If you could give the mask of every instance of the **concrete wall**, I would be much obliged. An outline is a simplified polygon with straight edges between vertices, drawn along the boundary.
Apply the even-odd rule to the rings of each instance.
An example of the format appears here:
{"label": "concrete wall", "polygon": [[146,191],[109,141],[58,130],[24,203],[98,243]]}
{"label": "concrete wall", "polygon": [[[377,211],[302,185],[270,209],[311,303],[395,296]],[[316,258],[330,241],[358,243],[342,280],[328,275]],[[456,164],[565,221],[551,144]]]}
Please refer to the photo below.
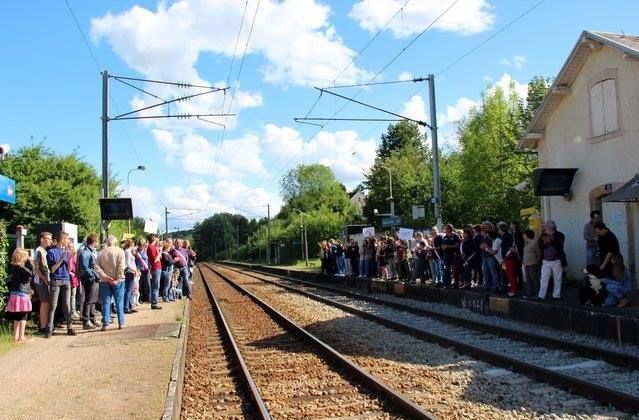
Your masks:
{"label": "concrete wall", "polygon": [[[579,168],[572,187],[572,198],[568,200],[562,197],[545,197],[542,201],[545,218],[555,220],[559,230],[566,233],[569,274],[576,277],[585,263],[585,247],[581,232],[591,210],[590,191],[607,183],[625,183],[639,171],[639,61],[623,60],[623,52],[604,45],[600,50],[592,52],[573,84],[571,93],[566,96],[548,120],[543,138],[539,144],[540,167]],[[602,141],[591,141],[589,98],[590,83],[599,73],[616,68],[619,111],[621,115],[621,129],[617,135]],[[631,224],[637,225],[637,203],[627,206],[623,204],[604,205],[604,220],[623,243],[626,261],[632,264],[638,259],[636,248],[632,256],[627,255],[628,251],[629,236],[636,236],[636,232],[626,230],[627,221],[619,222],[620,211],[624,218],[635,217]],[[630,241],[635,243],[637,238]]]}

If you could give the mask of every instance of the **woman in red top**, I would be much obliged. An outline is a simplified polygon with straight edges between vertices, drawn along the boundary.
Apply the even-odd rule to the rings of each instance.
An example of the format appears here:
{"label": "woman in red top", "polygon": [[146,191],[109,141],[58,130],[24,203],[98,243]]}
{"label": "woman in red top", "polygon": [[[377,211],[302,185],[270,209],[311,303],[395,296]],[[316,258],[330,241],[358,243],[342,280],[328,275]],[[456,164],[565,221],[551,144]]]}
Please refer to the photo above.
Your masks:
{"label": "woman in red top", "polygon": [[161,260],[161,250],[159,246],[159,241],[157,235],[151,234],[148,238],[148,244],[147,253],[151,279],[151,308],[154,309],[162,309],[158,304],[162,267]]}

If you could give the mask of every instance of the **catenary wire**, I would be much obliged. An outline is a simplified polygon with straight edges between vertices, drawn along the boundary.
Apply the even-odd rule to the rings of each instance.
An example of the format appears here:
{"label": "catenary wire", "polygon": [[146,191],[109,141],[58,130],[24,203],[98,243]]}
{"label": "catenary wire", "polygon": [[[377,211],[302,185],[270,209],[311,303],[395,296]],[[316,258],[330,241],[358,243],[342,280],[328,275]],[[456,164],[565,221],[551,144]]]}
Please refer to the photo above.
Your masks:
{"label": "catenary wire", "polygon": [[[431,28],[437,22],[455,6],[460,0],[455,0],[445,9],[423,30],[418,34],[404,47],[385,65],[364,85],[350,98],[351,100],[356,97],[385,70],[389,67],[409,48]],[[284,171],[301,153],[303,149],[302,149],[288,160],[278,173],[277,176],[271,179],[277,179]],[[334,112],[330,118],[334,118],[351,103],[348,100],[344,105]],[[324,128],[328,123],[328,121],[312,134],[310,141],[316,137]],[[268,181],[262,185],[262,189],[273,182],[274,181]],[[245,202],[247,198],[245,197],[241,204]]]}

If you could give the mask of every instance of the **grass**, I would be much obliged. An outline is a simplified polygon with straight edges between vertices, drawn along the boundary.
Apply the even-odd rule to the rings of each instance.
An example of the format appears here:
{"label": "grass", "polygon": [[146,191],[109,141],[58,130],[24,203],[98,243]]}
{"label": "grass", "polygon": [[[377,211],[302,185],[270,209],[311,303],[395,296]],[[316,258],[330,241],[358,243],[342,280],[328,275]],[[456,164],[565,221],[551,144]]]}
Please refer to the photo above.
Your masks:
{"label": "grass", "polygon": [[13,330],[12,323],[0,323],[0,354],[9,351],[13,345]]}
{"label": "grass", "polygon": [[290,269],[302,271],[309,271],[316,272],[320,270],[321,266],[321,262],[319,258],[315,258],[313,259],[309,259],[309,265],[307,268],[305,260],[299,260],[292,264],[285,265],[281,265],[275,266],[281,268]]}

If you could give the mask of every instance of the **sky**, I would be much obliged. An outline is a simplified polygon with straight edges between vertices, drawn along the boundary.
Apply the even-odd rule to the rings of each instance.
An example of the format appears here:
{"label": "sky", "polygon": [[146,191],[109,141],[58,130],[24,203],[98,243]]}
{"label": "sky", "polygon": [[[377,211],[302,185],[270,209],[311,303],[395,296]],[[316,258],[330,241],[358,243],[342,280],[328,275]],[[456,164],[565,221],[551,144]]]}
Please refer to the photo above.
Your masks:
{"label": "sky", "polygon": [[[284,173],[300,164],[321,163],[330,166],[338,179],[351,189],[359,183],[374,160],[375,150],[389,122],[315,121],[323,126],[296,123],[294,117],[337,118],[394,118],[315,89],[321,87],[409,80],[434,74],[440,145],[448,151],[457,147],[455,126],[479,101],[482,92],[494,86],[512,87],[524,96],[527,82],[536,75],[552,77],[558,72],[583,30],[638,34],[639,1],[632,0],[279,0],[86,1],[74,0],[5,1],[0,14],[1,39],[0,46],[0,142],[12,150],[42,142],[59,154],[75,152],[101,171],[102,69],[116,76],[228,88],[130,115],[150,117],[171,114],[233,114],[200,119],[154,118],[108,121],[111,173],[119,179],[126,196],[128,172],[142,164],[147,170],[131,172],[129,188],[135,215],[164,223],[164,207],[169,208],[169,230],[188,228],[214,213],[224,211],[243,214],[248,218],[265,217],[268,203],[274,215],[280,207],[279,182]],[[330,91],[421,121],[428,121],[428,84],[411,82],[334,89]],[[109,79],[109,118],[161,102],[211,90],[126,80],[138,90],[113,78]]]}

